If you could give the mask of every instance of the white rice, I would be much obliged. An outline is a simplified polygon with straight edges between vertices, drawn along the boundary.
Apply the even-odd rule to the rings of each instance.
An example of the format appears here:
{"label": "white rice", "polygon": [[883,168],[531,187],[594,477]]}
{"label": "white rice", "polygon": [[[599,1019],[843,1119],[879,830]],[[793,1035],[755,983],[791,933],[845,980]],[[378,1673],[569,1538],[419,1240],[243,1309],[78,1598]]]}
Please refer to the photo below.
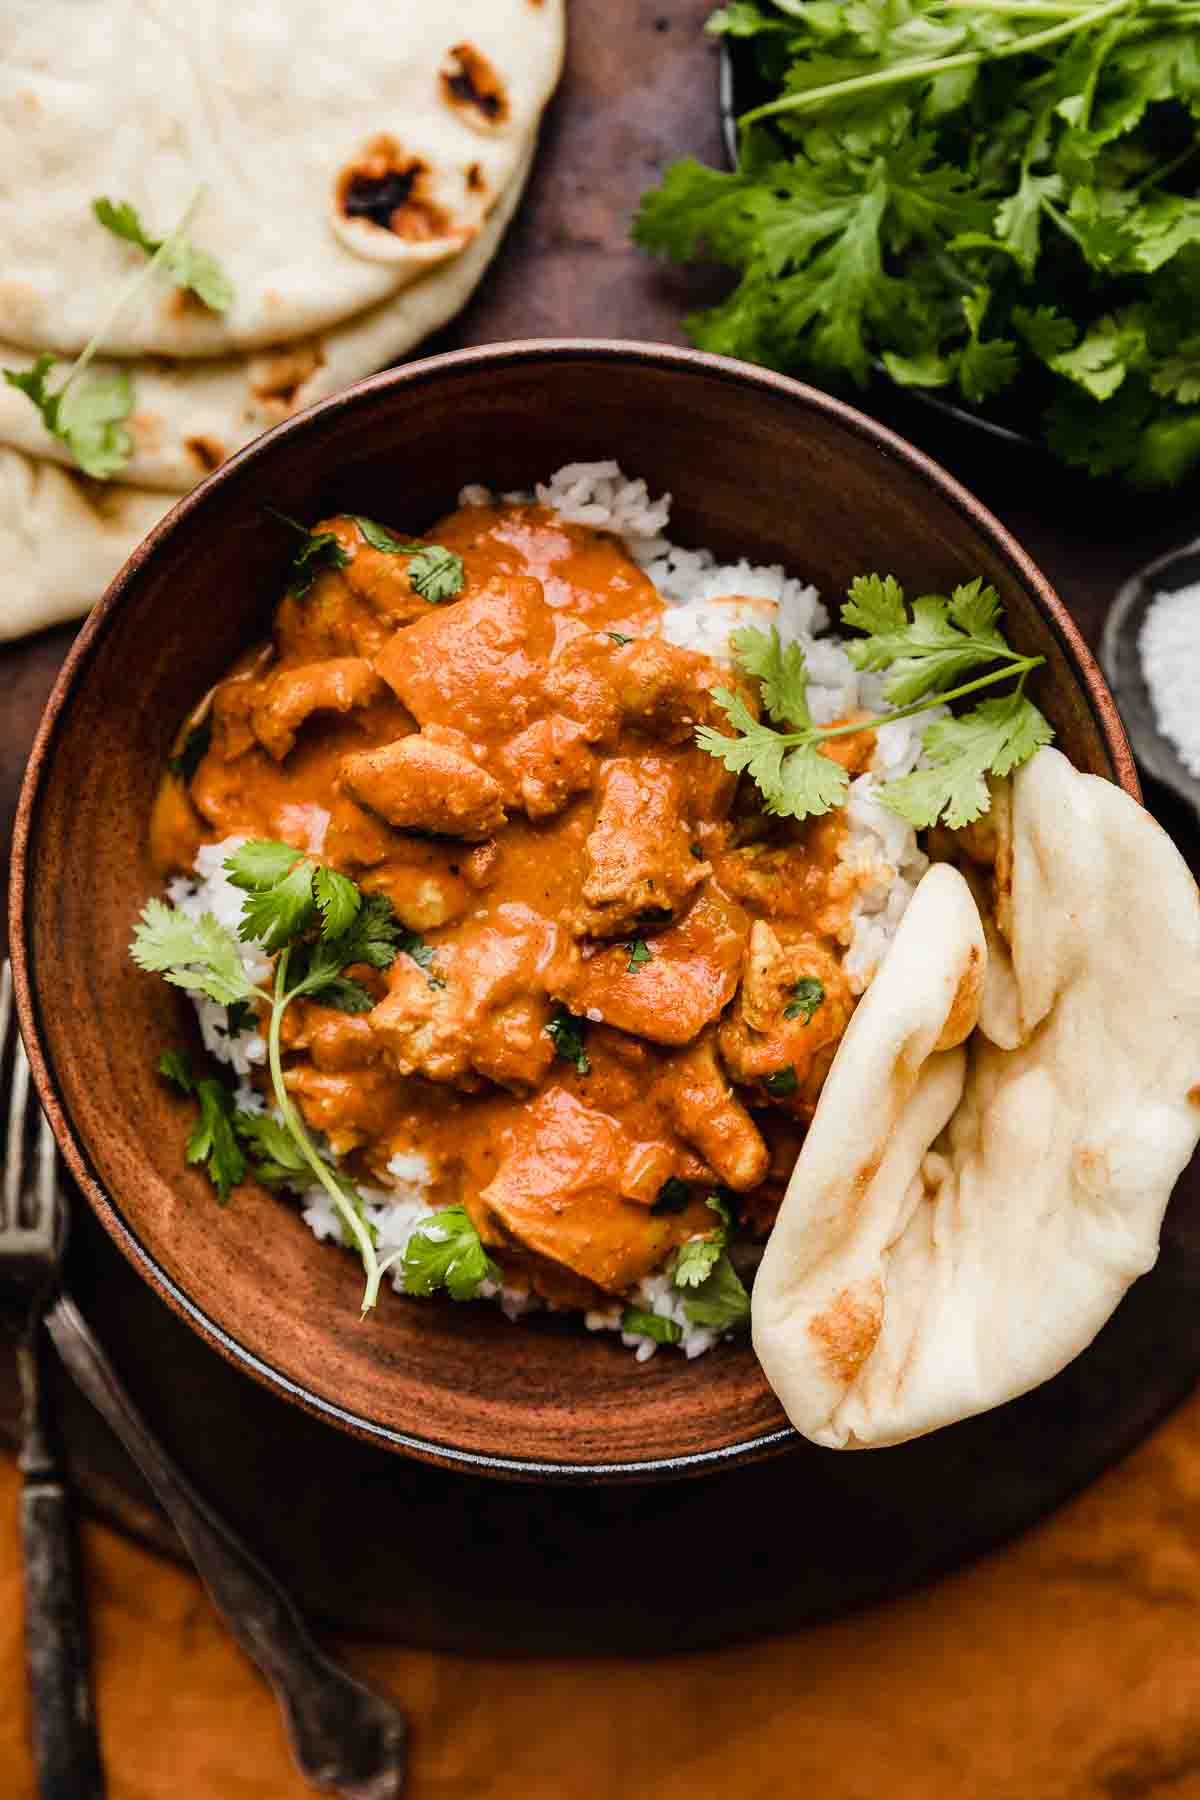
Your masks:
{"label": "white rice", "polygon": [[[882,710],[882,679],[855,671],[814,588],[776,565],[720,564],[711,552],[675,546],[666,536],[672,496],[651,497],[644,481],[627,479],[615,461],[568,464],[530,493],[504,494],[505,501],[537,501],[567,520],[617,534],[668,606],[660,629],[669,642],[731,661],[730,633],[747,625],[778,629],[782,642],[801,645],[811,679],[807,695],[814,719],[821,724],[858,710]],[[841,859],[858,879],[845,934],[844,968],[855,994],[867,987],[928,864],[912,828],[878,801],[879,786],[921,764],[921,735],[934,713],[915,721],[895,720],[878,727],[871,767],[850,783]],[[424,1153],[412,1146],[395,1149],[375,1186],[360,1187],[366,1217],[375,1230],[381,1255],[402,1249],[435,1209],[428,1200],[435,1175]],[[709,1350],[721,1334],[688,1321],[685,1296],[663,1272],[642,1280],[628,1301],[585,1313],[587,1329],[617,1331],[642,1362],[655,1355],[655,1340],[621,1329],[626,1304],[673,1319],[681,1328],[680,1348],[689,1359]],[[243,896],[225,877],[221,863],[245,839],[233,836],[198,851],[195,881],[180,877],[169,885],[168,898],[193,917],[208,910],[236,934]],[[265,1062],[266,1046],[257,1028],[233,1037],[226,1034],[226,1009],[199,997],[195,1001],[206,1049],[240,1076],[238,1099],[248,1110],[262,1110],[264,1103],[247,1079],[250,1069]],[[280,835],[308,853],[321,854],[329,816],[319,807],[295,806],[280,818]],[[341,1220],[324,1189],[317,1186],[301,1195],[302,1217],[319,1240],[343,1243]],[[480,1290],[514,1319],[546,1306],[535,1294],[486,1282]],[[242,959],[252,980],[263,981],[271,970],[258,945],[242,946]],[[459,505],[489,505],[496,497],[482,485],[463,488]],[[393,1286],[403,1292],[402,1271],[392,1268]]]}

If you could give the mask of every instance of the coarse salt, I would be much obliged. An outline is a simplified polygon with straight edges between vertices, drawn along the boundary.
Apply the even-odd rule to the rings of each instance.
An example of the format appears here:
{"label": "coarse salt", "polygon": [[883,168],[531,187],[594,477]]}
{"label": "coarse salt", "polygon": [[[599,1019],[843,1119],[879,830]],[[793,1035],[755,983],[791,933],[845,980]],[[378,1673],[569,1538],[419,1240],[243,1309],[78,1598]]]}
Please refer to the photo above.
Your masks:
{"label": "coarse salt", "polygon": [[1172,741],[1189,772],[1200,778],[1200,581],[1174,591],[1159,593],[1148,609],[1139,634],[1138,644],[1144,674],[1159,728]]}

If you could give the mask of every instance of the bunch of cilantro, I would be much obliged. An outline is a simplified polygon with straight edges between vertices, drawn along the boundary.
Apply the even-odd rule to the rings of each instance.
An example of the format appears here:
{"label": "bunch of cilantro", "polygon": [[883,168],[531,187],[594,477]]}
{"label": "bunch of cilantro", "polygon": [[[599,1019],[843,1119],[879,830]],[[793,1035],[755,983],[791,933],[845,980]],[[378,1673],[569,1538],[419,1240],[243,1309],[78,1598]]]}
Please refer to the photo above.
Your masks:
{"label": "bunch of cilantro", "polygon": [[680,160],[643,200],[632,231],[640,246],[682,261],[704,257],[739,271],[738,284],[722,303],[686,322],[698,346],[786,370],[811,370],[863,384],[879,365],[900,385],[957,392],[970,406],[1041,431],[1054,452],[1070,464],[1147,487],[1175,484],[1200,462],[1200,4],[1187,0],[729,0],[708,22],[709,31],[748,42],[769,98],[741,118],[739,168],[730,174]]}

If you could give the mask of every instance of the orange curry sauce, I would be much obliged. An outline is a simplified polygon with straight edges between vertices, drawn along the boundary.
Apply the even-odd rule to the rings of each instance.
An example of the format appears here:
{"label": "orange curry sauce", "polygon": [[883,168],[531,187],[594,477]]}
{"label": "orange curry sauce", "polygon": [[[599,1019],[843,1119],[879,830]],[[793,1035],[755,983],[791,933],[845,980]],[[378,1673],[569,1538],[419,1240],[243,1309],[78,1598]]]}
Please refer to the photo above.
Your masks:
{"label": "orange curry sauce", "polygon": [[[693,744],[697,724],[727,726],[710,690],[734,679],[730,669],[657,636],[663,602],[617,540],[528,505],[467,506],[441,522],[428,538],[461,553],[467,582],[454,602],[431,606],[410,589],[406,557],[372,548],[349,516],[326,520],[351,559],[278,607],[272,643],[249,650],[211,697],[212,743],[189,785],[166,774],[154,810],[151,847],[162,874],[190,871],[199,845],[239,833],[307,846],[313,806],[331,815],[320,858],[375,892],[436,952],[428,969],[401,953],[388,971],[357,970],[377,1004],[358,1016],[299,1001],[286,1016],[286,1081],[307,1121],[361,1179],[380,1182],[391,1155],[419,1148],[434,1167],[431,1205],[463,1203],[509,1280],[561,1304],[590,1307],[626,1291],[687,1238],[714,1225],[704,1197],[718,1185],[738,1192],[744,1230],[768,1231],[818,1092],[854,1003],[839,964],[855,877],[839,860],[841,813],[802,825],[761,815],[754,790]],[[586,1074],[559,1055],[546,1026],[562,1004],[585,1021]],[[817,977],[825,995],[807,1022],[790,1003],[801,977]],[[668,1177],[695,1185],[683,1211],[651,1210]],[[866,731],[829,745],[853,769],[871,755]]]}

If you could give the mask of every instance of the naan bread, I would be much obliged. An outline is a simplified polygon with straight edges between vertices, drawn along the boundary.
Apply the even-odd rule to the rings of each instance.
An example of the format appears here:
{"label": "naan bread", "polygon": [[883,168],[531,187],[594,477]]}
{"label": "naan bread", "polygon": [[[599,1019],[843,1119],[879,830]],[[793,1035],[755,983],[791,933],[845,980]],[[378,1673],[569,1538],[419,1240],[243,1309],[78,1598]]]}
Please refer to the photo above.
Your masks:
{"label": "naan bread", "polygon": [[[768,1378],[798,1430],[825,1447],[895,1444],[1009,1400],[1052,1376],[1089,1344],[1131,1283],[1154,1264],[1166,1201],[1200,1138],[1200,894],[1176,848],[1148,814],[1114,784],[1076,771],[1062,754],[1045,748],[1015,775],[997,882],[975,884],[994,914],[989,957],[977,908],[964,878],[945,863],[928,871],[839,1049],[752,1291],[753,1342]],[[973,1006],[980,1006],[980,1027],[961,1050],[948,1050]]]}
{"label": "naan bread", "polygon": [[133,202],[152,236],[166,236],[203,183],[208,191],[189,235],[220,262],[237,289],[230,311],[219,315],[162,281],[104,332],[105,348],[115,355],[217,356],[311,336],[378,304],[469,246],[522,163],[559,72],[563,50],[564,0],[291,0],[273,6],[201,0],[8,0],[0,17],[0,339],[72,356],[102,327],[114,297],[145,254],[101,228],[89,210],[97,195]]}
{"label": "naan bread", "polygon": [[[472,293],[497,250],[523,190],[534,153],[528,150],[483,228],[461,255],[433,270],[395,296],[338,327],[276,350],[217,360],[138,363],[131,368],[135,406],[125,425],[133,441],[133,453],[119,480],[176,494],[189,490],[227,456],[279,421],[396,360],[456,315]],[[24,393],[6,383],[0,385],[0,442],[74,468],[68,446],[45,430],[40,415]],[[34,360],[29,352],[0,343],[0,366],[26,369]],[[117,366],[100,358],[90,366],[99,372]],[[5,634],[5,602],[0,598],[0,638]],[[120,565],[113,565],[93,600]]]}
{"label": "naan bread", "polygon": [[0,446],[0,564],[6,573],[0,591],[0,641],[19,637],[82,615],[101,595],[123,563],[178,497],[113,483],[96,482],[43,460]]}

